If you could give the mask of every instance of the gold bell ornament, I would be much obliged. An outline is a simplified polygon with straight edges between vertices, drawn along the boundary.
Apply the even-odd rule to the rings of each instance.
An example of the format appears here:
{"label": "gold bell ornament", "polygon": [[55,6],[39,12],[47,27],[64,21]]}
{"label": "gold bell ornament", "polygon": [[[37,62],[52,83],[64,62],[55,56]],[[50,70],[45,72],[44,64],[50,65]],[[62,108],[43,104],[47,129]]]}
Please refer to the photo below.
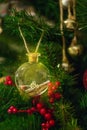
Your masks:
{"label": "gold bell ornament", "polygon": [[62,35],[63,43],[62,56],[62,67],[65,71],[70,72],[74,71],[74,67],[70,64],[66,54],[66,50],[65,37],[63,36]]}
{"label": "gold bell ornament", "polygon": [[72,1],[72,8],[71,7],[70,3],[71,5],[70,1],[71,2],[70,0],[68,3],[68,17],[64,22],[65,27],[69,30],[75,30],[77,27],[76,17],[75,8],[75,0]]}
{"label": "gold bell ornament", "polygon": [[76,30],[74,29],[78,27],[75,26],[77,26],[75,21],[73,17],[72,17],[68,18],[68,19],[64,21],[64,23],[67,29],[72,30]]}
{"label": "gold bell ornament", "polygon": [[68,49],[69,54],[72,56],[78,56],[82,54],[83,49],[82,45],[77,43],[77,39],[76,34],[72,40],[70,47]]}
{"label": "gold bell ornament", "polygon": [[15,82],[17,87],[20,92],[20,94],[28,98],[31,97],[43,94],[48,88],[48,83],[50,82],[49,79],[49,71],[45,65],[40,62],[38,62],[38,58],[40,55],[37,51],[40,44],[41,40],[43,36],[43,31],[42,34],[36,48],[35,52],[31,52],[28,50],[26,42],[24,38],[21,30],[19,26],[19,30],[25,44],[26,50],[27,50],[28,62],[25,63],[20,66],[17,70],[15,74]]}

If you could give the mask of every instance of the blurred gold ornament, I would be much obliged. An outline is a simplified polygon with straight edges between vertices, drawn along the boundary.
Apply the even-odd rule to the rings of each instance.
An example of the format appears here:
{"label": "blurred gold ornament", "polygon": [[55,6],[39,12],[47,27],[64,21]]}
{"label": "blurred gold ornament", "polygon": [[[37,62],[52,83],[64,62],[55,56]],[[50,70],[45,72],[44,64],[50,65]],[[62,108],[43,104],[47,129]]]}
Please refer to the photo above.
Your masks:
{"label": "blurred gold ornament", "polygon": [[75,0],[72,1],[72,7],[71,5],[71,1],[69,1],[68,6],[68,17],[64,22],[66,28],[70,30],[76,30],[77,26],[76,17],[75,4]]}
{"label": "blurred gold ornament", "polygon": [[62,67],[65,71],[70,72],[72,72],[74,69],[72,65],[70,64],[66,54],[66,47],[65,38],[66,37],[62,36],[63,40],[63,44],[62,53]]}
{"label": "blurred gold ornament", "polygon": [[73,56],[77,56],[82,54],[82,46],[80,45],[75,45],[68,48],[68,50],[70,55]]}
{"label": "blurred gold ornament", "polygon": [[1,26],[0,29],[0,35],[3,31],[3,30]]}
{"label": "blurred gold ornament", "polygon": [[77,28],[77,24],[74,18],[72,17],[70,18],[68,18],[68,19],[64,21],[65,27],[70,30],[75,30]]}
{"label": "blurred gold ornament", "polygon": [[75,35],[74,38],[72,40],[70,47],[68,49],[69,54],[72,56],[78,56],[82,54],[83,49],[82,45],[77,43],[77,37]]}
{"label": "blurred gold ornament", "polygon": [[2,22],[2,19],[0,17],[0,35],[3,31],[3,30],[1,26]]}
{"label": "blurred gold ornament", "polygon": [[68,59],[65,55],[65,57],[63,57],[62,63],[62,67],[65,71],[69,72],[73,72],[75,70],[73,66],[69,63]]}
{"label": "blurred gold ornament", "polygon": [[68,57],[63,57],[62,64],[62,68],[66,71],[70,70],[69,69],[69,62],[67,58]]}

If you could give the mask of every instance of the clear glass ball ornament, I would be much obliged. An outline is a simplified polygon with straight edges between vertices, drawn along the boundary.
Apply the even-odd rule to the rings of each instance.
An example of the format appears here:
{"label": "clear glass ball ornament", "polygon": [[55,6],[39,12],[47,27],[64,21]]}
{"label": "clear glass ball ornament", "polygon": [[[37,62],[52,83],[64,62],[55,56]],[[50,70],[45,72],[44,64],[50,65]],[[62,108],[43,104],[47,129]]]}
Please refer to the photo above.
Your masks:
{"label": "clear glass ball ornament", "polygon": [[38,61],[38,55],[39,57],[38,53],[29,53],[29,62],[27,62],[21,65],[17,70],[15,74],[15,82],[17,87],[21,94],[23,94],[28,97],[40,95],[42,94],[47,90],[49,81],[49,71],[45,65],[39,62]]}

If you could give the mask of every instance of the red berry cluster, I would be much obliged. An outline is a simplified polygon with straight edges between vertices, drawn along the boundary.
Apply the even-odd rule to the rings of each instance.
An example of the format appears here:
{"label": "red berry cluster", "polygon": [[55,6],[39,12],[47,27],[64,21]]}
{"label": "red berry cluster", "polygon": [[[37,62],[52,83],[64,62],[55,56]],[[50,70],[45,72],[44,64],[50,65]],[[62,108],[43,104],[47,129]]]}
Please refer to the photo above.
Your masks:
{"label": "red berry cluster", "polygon": [[44,106],[42,103],[37,103],[36,107],[38,112],[44,117],[45,120],[46,121],[41,124],[42,128],[42,130],[47,130],[51,127],[55,125],[55,120],[53,118],[53,110],[49,109],[48,109],[45,107]]}
{"label": "red berry cluster", "polygon": [[11,114],[22,113],[26,113],[31,114],[37,111],[36,110],[34,107],[32,107],[26,110],[19,110],[14,106],[10,106],[9,110],[8,108],[8,113]]}
{"label": "red berry cluster", "polygon": [[49,101],[50,103],[54,103],[57,99],[58,101],[62,96],[60,92],[58,92],[58,89],[60,85],[60,82],[56,81],[58,82],[52,83],[53,82],[48,83],[48,93]]}
{"label": "red berry cluster", "polygon": [[8,110],[8,113],[11,114],[16,114],[18,111],[16,107],[15,106],[11,106]]}
{"label": "red berry cluster", "polygon": [[12,76],[6,76],[6,78],[4,84],[10,86],[14,85],[13,81],[11,77]]}
{"label": "red berry cluster", "polygon": [[[55,122],[53,114],[53,110],[46,107],[45,106],[41,101],[40,98],[40,96],[37,96],[33,98],[32,103],[33,103],[33,107],[29,108],[26,110],[18,110],[15,106],[11,106],[8,110],[9,115],[10,114],[23,113],[34,114],[32,113],[37,112],[44,118],[44,122],[41,124],[42,130],[49,130],[49,128],[53,127],[55,124]],[[50,103],[54,103],[54,101],[58,100],[63,96],[59,93],[61,92],[58,92],[58,89],[60,85],[60,82],[56,82],[54,83],[50,82],[48,85],[48,95]]]}
{"label": "red berry cluster", "polygon": [[53,111],[51,109],[47,109],[41,102],[39,102],[34,106],[36,107],[32,107],[26,110],[19,110],[14,106],[10,106],[9,110],[8,108],[8,113],[10,114],[23,113],[33,114],[34,112],[38,112],[40,115],[44,117],[45,120],[46,121],[41,124],[42,130],[47,130],[51,127],[55,125],[55,120],[53,118]]}

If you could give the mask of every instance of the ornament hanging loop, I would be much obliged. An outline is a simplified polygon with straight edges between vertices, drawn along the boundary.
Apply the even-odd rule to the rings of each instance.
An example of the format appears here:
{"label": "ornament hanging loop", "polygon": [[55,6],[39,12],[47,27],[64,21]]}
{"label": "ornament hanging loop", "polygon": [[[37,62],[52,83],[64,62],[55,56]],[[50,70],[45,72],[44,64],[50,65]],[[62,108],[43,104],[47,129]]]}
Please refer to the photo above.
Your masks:
{"label": "ornament hanging loop", "polygon": [[40,38],[37,44],[35,51],[35,53],[38,52],[39,47],[41,42],[44,35],[44,30],[42,30],[42,33]]}
{"label": "ornament hanging loop", "polygon": [[27,45],[26,41],[21,30],[20,26],[18,26],[19,31],[24,43],[27,53],[31,53],[30,52]]}
{"label": "ornament hanging loop", "polygon": [[24,37],[21,29],[19,25],[18,27],[19,31],[24,43],[26,51],[27,51],[27,54],[26,54],[28,57],[29,64],[30,63],[38,62],[38,58],[40,55],[40,53],[38,53],[38,50],[41,42],[44,35],[44,30],[42,30],[42,33],[38,42],[36,48],[34,52],[30,52],[28,48],[27,43]]}

